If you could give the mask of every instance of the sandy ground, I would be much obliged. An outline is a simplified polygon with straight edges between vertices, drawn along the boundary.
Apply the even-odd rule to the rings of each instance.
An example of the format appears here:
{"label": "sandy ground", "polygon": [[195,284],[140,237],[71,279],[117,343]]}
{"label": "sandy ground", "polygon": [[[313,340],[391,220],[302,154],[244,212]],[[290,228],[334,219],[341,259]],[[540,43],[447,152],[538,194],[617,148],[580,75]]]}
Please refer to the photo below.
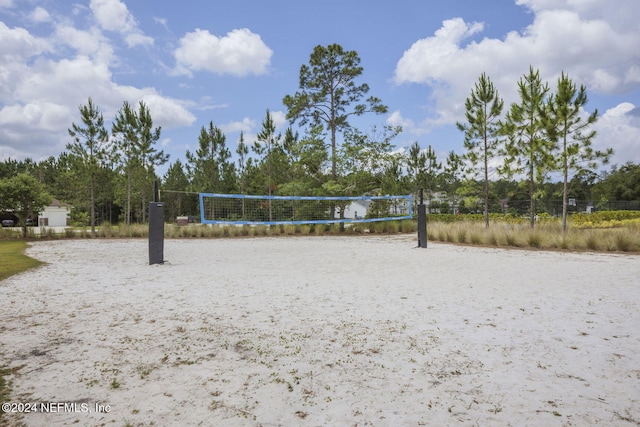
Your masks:
{"label": "sandy ground", "polygon": [[0,317],[0,360],[13,369],[13,402],[48,402],[61,412],[4,415],[9,423],[20,420],[29,426],[365,426],[640,426],[640,257],[610,254],[544,252],[464,247],[440,244],[417,250],[415,236],[383,237],[312,237],[165,241],[166,264],[149,266],[147,240],[66,240],[34,243],[27,253],[49,265],[0,282],[2,297]]}

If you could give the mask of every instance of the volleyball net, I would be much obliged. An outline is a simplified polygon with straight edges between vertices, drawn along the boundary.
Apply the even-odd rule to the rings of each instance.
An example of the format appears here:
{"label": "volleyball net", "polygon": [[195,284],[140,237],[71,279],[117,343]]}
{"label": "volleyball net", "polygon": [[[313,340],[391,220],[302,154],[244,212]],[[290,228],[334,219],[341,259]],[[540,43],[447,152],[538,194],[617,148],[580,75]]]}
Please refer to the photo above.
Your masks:
{"label": "volleyball net", "polygon": [[411,219],[413,215],[413,199],[412,195],[388,196],[322,197],[318,196],[273,196],[206,193],[199,193],[201,224],[253,224],[258,225],[356,223],[395,220]]}

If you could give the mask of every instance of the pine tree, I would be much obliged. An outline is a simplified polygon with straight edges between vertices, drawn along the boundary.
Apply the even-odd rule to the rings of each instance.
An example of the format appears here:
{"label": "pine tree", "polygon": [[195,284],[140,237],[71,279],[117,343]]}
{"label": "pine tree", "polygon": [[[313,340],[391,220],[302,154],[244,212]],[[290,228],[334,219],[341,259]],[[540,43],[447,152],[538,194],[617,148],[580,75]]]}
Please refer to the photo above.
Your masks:
{"label": "pine tree", "polygon": [[188,150],[186,154],[187,162],[187,167],[192,183],[192,190],[198,192],[209,192],[224,193],[229,191],[233,185],[225,179],[225,169],[230,162],[231,154],[226,145],[226,137],[220,128],[214,125],[211,120],[208,129],[202,126],[198,140],[198,148],[193,154]]}
{"label": "pine tree", "polygon": [[454,151],[450,151],[447,157],[443,172],[443,180],[447,188],[448,194],[450,195],[452,203],[453,213],[457,213],[455,211],[457,203],[456,198],[456,192],[459,185],[459,176],[463,168],[463,161],[460,155],[456,154]]}
{"label": "pine tree", "polygon": [[457,123],[458,128],[465,133],[464,145],[467,151],[464,157],[469,161],[474,168],[480,163],[484,182],[484,211],[485,227],[489,228],[489,161],[498,153],[499,139],[499,129],[498,120],[503,108],[504,103],[490,79],[486,74],[482,73],[471,94],[465,102],[467,124]]}
{"label": "pine tree", "polygon": [[140,216],[143,222],[145,218],[146,206],[145,196],[151,185],[151,181],[156,178],[155,167],[166,163],[168,156],[162,151],[158,151],[154,145],[159,141],[161,131],[160,127],[153,128],[153,121],[149,110],[145,103],[140,101],[137,113],[126,100],[118,112],[112,125],[112,136],[115,141],[112,157],[120,169],[124,171],[126,179],[126,203],[125,222],[131,224],[132,201],[133,193],[137,186],[136,196],[141,207]]}
{"label": "pine tree", "polygon": [[563,72],[558,81],[556,93],[550,98],[545,116],[547,132],[550,139],[558,143],[557,148],[559,152],[559,163],[556,168],[561,172],[563,177],[562,204],[563,208],[562,215],[562,230],[566,233],[567,223],[567,213],[569,182],[569,175],[572,171],[577,176],[597,166],[598,162],[606,164],[613,153],[611,148],[604,151],[594,151],[591,145],[596,132],[589,128],[597,121],[598,113],[597,109],[583,121],[582,110],[587,101],[586,87],[581,84],[579,91],[571,79]]}
{"label": "pine tree", "polygon": [[170,157],[162,150],[158,150],[156,147],[161,135],[161,127],[154,127],[149,108],[141,101],[138,107],[138,111],[136,117],[137,146],[135,148],[135,154],[138,159],[142,167],[141,171],[142,177],[138,191],[139,191],[141,202],[142,221],[145,222],[145,214],[148,200],[147,196],[153,185],[153,181],[157,179],[155,168],[166,163]]}
{"label": "pine tree", "polygon": [[355,85],[355,79],[361,75],[363,71],[358,54],[354,51],[346,51],[338,44],[332,44],[326,47],[319,45],[315,47],[310,57],[309,65],[302,65],[300,69],[299,85],[301,90],[293,95],[286,95],[282,101],[288,109],[287,117],[292,123],[299,119],[302,126],[308,123],[314,126],[323,125],[329,130],[331,139],[331,179],[336,182],[337,176],[338,149],[336,136],[338,131],[343,131],[349,127],[348,120],[350,116],[359,116],[371,111],[378,114],[387,112],[388,108],[382,104],[380,99],[371,96],[362,101],[369,91],[368,84]]}
{"label": "pine tree", "polygon": [[89,98],[87,104],[79,107],[82,124],[80,125],[73,123],[71,129],[68,129],[68,133],[73,139],[72,143],[67,144],[66,148],[72,157],[72,163],[78,170],[81,177],[86,177],[89,181],[90,203],[90,218],[91,234],[95,236],[95,192],[96,178],[107,159],[109,144],[108,132],[104,126],[104,121],[103,116],[99,109],[94,104],[91,98]]}
{"label": "pine tree", "polygon": [[192,213],[195,206],[190,206],[186,199],[185,194],[189,187],[189,180],[185,173],[183,163],[178,159],[170,164],[167,171],[162,180],[163,195],[162,199],[165,206],[165,219],[171,222],[176,220],[177,216],[183,215],[186,213]]}
{"label": "pine tree", "polygon": [[244,141],[244,134],[241,130],[239,141],[236,149],[236,153],[238,156],[239,176],[240,186],[240,193],[245,195],[246,176],[248,156],[249,150],[247,146]]}
{"label": "pine tree", "polygon": [[518,93],[520,97],[520,103],[513,103],[502,125],[501,131],[508,139],[505,149],[505,160],[501,172],[509,176],[516,174],[524,173],[529,186],[530,216],[530,227],[535,227],[535,202],[537,185],[542,184],[548,172],[553,169],[553,153],[554,145],[545,132],[545,110],[548,106],[546,97],[549,90],[548,84],[542,82],[538,70],[534,71],[531,66],[529,73],[523,76],[518,83]]}
{"label": "pine tree", "polygon": [[[265,118],[262,123],[262,130],[258,133],[256,142],[254,145],[254,151],[259,155],[264,156],[262,161],[266,164],[267,174],[267,192],[270,197],[276,185],[273,180],[273,154],[275,150],[279,149],[279,145],[281,140],[281,135],[275,133],[275,124],[273,120],[273,117],[267,108]],[[270,221],[271,219],[271,211],[270,213]]]}

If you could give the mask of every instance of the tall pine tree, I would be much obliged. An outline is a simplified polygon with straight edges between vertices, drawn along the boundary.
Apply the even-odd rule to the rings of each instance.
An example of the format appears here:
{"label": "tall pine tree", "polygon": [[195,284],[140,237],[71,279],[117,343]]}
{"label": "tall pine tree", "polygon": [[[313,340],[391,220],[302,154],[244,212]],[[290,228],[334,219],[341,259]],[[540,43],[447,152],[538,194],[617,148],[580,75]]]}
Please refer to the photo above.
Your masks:
{"label": "tall pine tree", "polygon": [[95,192],[96,178],[103,167],[104,162],[106,162],[109,151],[109,140],[108,133],[104,125],[104,121],[103,116],[98,107],[94,105],[93,100],[89,98],[87,104],[79,107],[82,123],[79,125],[73,123],[71,129],[67,129],[69,134],[73,139],[73,143],[68,143],[66,147],[71,157],[71,163],[74,169],[78,172],[79,178],[88,180],[90,197],[90,220],[91,234],[95,236],[95,222],[96,217],[95,212]]}
{"label": "tall pine tree", "polygon": [[489,161],[498,153],[499,139],[499,126],[498,121],[504,105],[503,101],[487,74],[482,73],[471,94],[465,102],[467,124],[457,123],[458,128],[465,133],[464,145],[467,151],[464,157],[473,167],[473,171],[480,163],[483,176],[484,214],[485,227],[489,228]]}
{"label": "tall pine tree", "polygon": [[583,120],[583,108],[587,101],[586,87],[581,85],[579,90],[570,78],[563,72],[558,80],[556,93],[550,98],[545,118],[547,130],[550,140],[558,142],[557,148],[559,152],[559,161],[556,167],[561,172],[563,177],[562,204],[563,208],[562,215],[562,230],[566,233],[567,223],[567,214],[569,182],[571,172],[578,175],[590,169],[596,168],[599,162],[606,164],[613,153],[611,148],[604,151],[593,150],[592,141],[597,133],[590,127],[597,121],[598,113],[597,109]]}
{"label": "tall pine tree", "polygon": [[505,148],[505,160],[501,172],[509,176],[516,174],[525,174],[529,189],[530,213],[530,226],[534,228],[536,211],[535,206],[536,190],[537,186],[543,183],[548,172],[553,169],[553,149],[554,145],[545,132],[545,111],[547,104],[548,85],[541,81],[539,70],[534,71],[533,67],[530,67],[529,73],[523,76],[518,83],[518,92],[521,102],[512,104],[500,131],[508,138]]}

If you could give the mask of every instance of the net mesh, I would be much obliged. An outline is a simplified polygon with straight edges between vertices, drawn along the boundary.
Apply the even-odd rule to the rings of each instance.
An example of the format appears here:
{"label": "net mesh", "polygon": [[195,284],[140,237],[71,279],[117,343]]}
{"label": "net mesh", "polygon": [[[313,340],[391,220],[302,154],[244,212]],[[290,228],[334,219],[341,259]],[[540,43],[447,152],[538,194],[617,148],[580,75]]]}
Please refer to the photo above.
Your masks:
{"label": "net mesh", "polygon": [[205,224],[225,223],[246,224],[298,224],[383,221],[388,220],[408,219],[412,217],[412,195],[396,196],[323,197],[279,196],[265,196],[230,194],[200,193],[200,204],[201,222]]}

